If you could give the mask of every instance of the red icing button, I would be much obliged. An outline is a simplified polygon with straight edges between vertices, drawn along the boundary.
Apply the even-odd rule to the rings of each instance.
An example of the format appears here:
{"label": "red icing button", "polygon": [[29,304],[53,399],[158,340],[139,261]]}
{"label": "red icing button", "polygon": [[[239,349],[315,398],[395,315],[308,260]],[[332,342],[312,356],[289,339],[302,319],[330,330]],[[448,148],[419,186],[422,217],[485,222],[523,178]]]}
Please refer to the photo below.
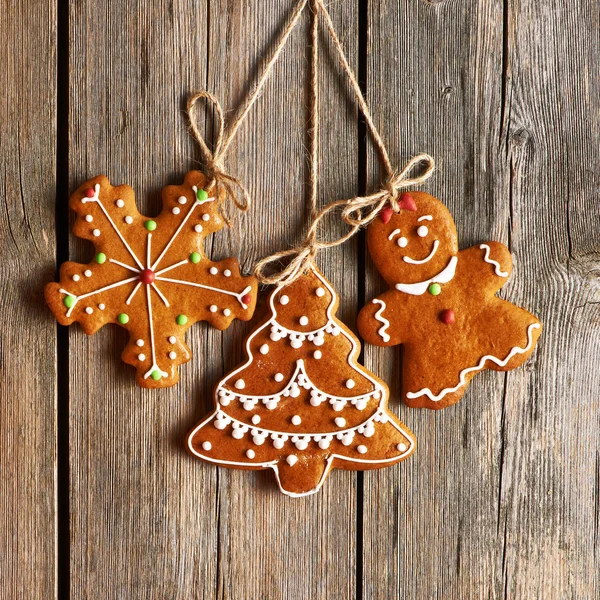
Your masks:
{"label": "red icing button", "polygon": [[86,197],[90,198],[94,197],[95,193],[93,189],[92,188],[88,188],[85,192]]}
{"label": "red icing button", "polygon": [[441,321],[445,324],[450,324],[454,323],[455,319],[455,314],[453,310],[452,309],[448,309],[443,311],[442,311],[439,316]]}
{"label": "red icing button", "polygon": [[150,269],[144,269],[140,274],[139,278],[141,282],[147,285],[151,284],[154,282],[155,278],[155,272]]}
{"label": "red icing button", "polygon": [[386,206],[379,212],[379,216],[385,225],[389,222],[393,214],[393,211],[391,207],[387,206]]}
{"label": "red icing button", "polygon": [[249,294],[245,294],[242,298],[242,302],[246,305],[250,305],[252,298],[250,294],[248,293]]}
{"label": "red icing button", "polygon": [[401,209],[412,211],[416,211],[417,207],[414,199],[409,193],[405,192],[400,196],[400,200],[398,204]]}

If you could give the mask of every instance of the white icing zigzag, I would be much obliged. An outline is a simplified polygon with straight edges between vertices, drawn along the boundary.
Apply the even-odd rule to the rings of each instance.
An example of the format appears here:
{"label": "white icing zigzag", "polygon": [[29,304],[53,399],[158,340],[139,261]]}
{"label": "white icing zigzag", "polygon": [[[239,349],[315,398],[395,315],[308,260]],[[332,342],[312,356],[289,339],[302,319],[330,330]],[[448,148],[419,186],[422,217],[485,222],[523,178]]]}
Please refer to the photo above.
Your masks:
{"label": "white icing zigzag", "polygon": [[438,395],[434,395],[429,388],[424,388],[416,392],[407,392],[406,396],[410,399],[417,398],[424,395],[428,396],[430,400],[436,402],[440,400],[449,393],[453,393],[466,384],[466,377],[469,373],[479,371],[484,368],[486,361],[491,361],[502,367],[506,366],[511,358],[518,354],[522,354],[526,352],[531,348],[533,341],[532,331],[540,328],[540,323],[531,323],[527,329],[528,343],[525,348],[517,347],[513,347],[505,359],[501,360],[493,356],[489,355],[482,357],[477,366],[464,369],[460,374],[459,379],[459,383],[455,387],[443,389]]}
{"label": "white icing zigzag", "polygon": [[481,244],[479,249],[485,250],[485,254],[484,259],[485,262],[494,265],[496,275],[507,278],[510,273],[501,271],[501,265],[497,261],[490,259],[490,252],[491,250],[489,245],[485,244]]}
{"label": "white icing zigzag", "polygon": [[386,333],[387,328],[389,327],[390,323],[387,319],[382,316],[386,306],[385,302],[379,299],[374,299],[372,302],[375,304],[380,304],[381,308],[375,313],[375,319],[383,324],[378,330],[378,333],[385,343],[389,342],[390,338],[389,334]]}

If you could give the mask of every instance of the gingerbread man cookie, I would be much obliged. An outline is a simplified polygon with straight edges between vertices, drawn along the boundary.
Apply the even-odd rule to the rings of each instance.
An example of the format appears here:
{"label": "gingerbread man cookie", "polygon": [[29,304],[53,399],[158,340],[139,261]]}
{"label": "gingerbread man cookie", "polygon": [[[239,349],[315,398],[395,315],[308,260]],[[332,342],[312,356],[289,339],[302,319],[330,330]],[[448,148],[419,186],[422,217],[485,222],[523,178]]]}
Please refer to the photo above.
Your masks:
{"label": "gingerbread man cookie", "polygon": [[318,491],[332,468],[355,470],[375,469],[396,463],[408,457],[415,449],[414,435],[387,409],[388,387],[356,361],[361,346],[353,333],[334,317],[338,304],[338,297],[331,285],[315,267],[292,283],[278,286],[268,298],[270,313],[246,340],[247,361],[219,382],[215,391],[215,411],[194,429],[188,438],[188,450],[205,461],[238,469],[273,469],[282,492],[291,496],[302,496]]}
{"label": "gingerbread man cookie", "polygon": [[472,377],[483,369],[506,371],[522,365],[533,351],[542,328],[535,316],[495,295],[506,282],[512,268],[511,252],[498,242],[487,242],[459,251],[456,229],[450,213],[440,201],[425,193],[404,193],[400,200],[401,210],[397,214],[386,206],[368,228],[367,238],[369,250],[377,268],[391,289],[367,304],[359,314],[357,325],[360,333],[367,342],[381,346],[404,345],[402,381],[403,399],[408,406],[438,409],[452,405],[460,399]]}
{"label": "gingerbread man cookie", "polygon": [[153,388],[171,386],[178,382],[178,365],[190,361],[191,353],[184,341],[184,333],[195,321],[206,320],[220,330],[227,328],[234,318],[248,320],[252,316],[257,296],[257,280],[252,277],[241,277],[236,259],[211,262],[203,251],[203,238],[225,226],[218,210],[218,200],[206,193],[207,178],[197,170],[186,174],[183,185],[165,187],[162,192],[163,210],[156,218],[144,217],[137,211],[133,189],[126,185],[113,187],[105,176],[99,176],[83,184],[71,197],[70,206],[78,215],[74,227],[75,236],[93,241],[97,253],[88,265],[68,262],[60,267],[60,283],[49,283],[45,289],[46,301],[60,323],[65,326],[77,321],[89,336],[108,323],[117,323],[129,331],[130,339],[122,355],[123,360],[137,369],[137,381],[140,386]]}

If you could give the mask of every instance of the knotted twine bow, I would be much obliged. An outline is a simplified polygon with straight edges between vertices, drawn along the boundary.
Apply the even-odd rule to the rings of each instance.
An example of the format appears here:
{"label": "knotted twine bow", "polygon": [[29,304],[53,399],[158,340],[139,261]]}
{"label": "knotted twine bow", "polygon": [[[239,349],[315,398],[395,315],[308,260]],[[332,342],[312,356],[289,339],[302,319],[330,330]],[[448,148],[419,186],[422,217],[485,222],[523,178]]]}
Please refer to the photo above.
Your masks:
{"label": "knotted twine bow", "polygon": [[[302,244],[294,248],[278,252],[259,261],[254,268],[255,275],[262,283],[269,284],[290,283],[307,271],[319,250],[340,245],[356,234],[360,227],[368,225],[388,202],[394,212],[399,212],[398,198],[401,190],[424,182],[431,176],[435,168],[435,161],[430,155],[423,153],[413,157],[399,173],[394,172],[384,143],[374,123],[361,89],[348,62],[328,12],[322,0],[311,0],[312,19],[311,36],[311,79],[309,141],[309,179],[312,222]],[[366,122],[380,156],[385,172],[385,180],[380,190],[365,196],[358,196],[345,200],[333,201],[317,212],[318,142],[318,25],[319,15],[323,15],[330,36],[342,67],[349,79],[361,111]],[[318,230],[324,217],[341,206],[341,219],[352,227],[346,234],[332,241],[318,241]],[[281,270],[271,275],[264,275],[265,267],[291,256],[292,260]],[[414,168],[421,163],[425,163],[425,169],[420,175],[409,177]],[[299,4],[300,11],[305,6],[306,0]]]}

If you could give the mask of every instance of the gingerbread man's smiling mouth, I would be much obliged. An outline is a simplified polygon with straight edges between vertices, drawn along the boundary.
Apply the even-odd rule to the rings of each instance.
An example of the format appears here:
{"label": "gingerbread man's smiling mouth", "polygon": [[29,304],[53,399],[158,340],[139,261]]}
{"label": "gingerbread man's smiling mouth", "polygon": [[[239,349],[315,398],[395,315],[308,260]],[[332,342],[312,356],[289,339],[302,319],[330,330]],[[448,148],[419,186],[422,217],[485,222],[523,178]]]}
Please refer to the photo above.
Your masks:
{"label": "gingerbread man's smiling mouth", "polygon": [[403,257],[404,261],[410,264],[424,264],[430,261],[438,250],[440,244],[439,240],[435,240],[431,251],[428,256],[421,260],[417,260],[407,256]]}

